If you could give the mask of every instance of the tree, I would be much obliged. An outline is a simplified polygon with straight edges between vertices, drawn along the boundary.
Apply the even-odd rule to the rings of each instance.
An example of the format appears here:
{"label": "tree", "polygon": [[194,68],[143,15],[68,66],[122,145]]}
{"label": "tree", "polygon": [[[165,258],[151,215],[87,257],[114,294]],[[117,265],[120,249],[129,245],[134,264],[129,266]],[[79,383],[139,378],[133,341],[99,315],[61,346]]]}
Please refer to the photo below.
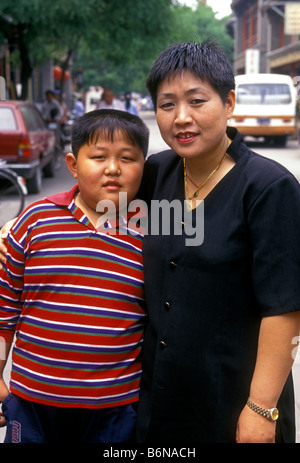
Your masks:
{"label": "tree", "polygon": [[196,9],[184,6],[175,6],[173,11],[175,24],[173,38],[172,36],[174,42],[188,41],[202,41],[208,38],[213,38],[223,49],[227,55],[228,59],[232,61],[233,53],[233,40],[228,34],[223,20],[218,20],[215,15],[211,7],[201,3],[199,3]]}
{"label": "tree", "polygon": [[[38,64],[46,61],[51,57],[60,63],[64,73],[68,68],[74,52],[83,40],[93,53],[101,54],[109,62],[120,65],[127,59],[132,59],[136,50],[149,50],[157,41],[155,34],[163,34],[163,22],[168,12],[171,0],[154,0],[145,3],[144,0],[70,0],[66,1],[58,0],[20,0],[13,2],[9,0],[1,0],[0,9],[0,20],[1,30],[11,53],[17,53],[20,61],[22,90],[22,99],[27,97],[27,83],[34,67]],[[144,42],[143,37],[148,37],[148,41]],[[163,12],[163,17],[158,13]],[[63,74],[61,83],[63,85]]]}
{"label": "tree", "polygon": [[[135,0],[136,9],[130,9],[131,1],[112,2],[112,9],[116,6],[118,14],[114,18],[108,29],[101,27],[99,31],[90,31],[95,36],[85,38],[78,50],[75,66],[84,68],[84,82],[86,90],[90,85],[100,85],[113,88],[114,92],[121,93],[130,90],[145,92],[145,80],[154,60],[160,51],[174,43],[184,41],[200,41],[212,36],[223,47],[229,59],[232,59],[233,51],[233,40],[228,34],[222,20],[218,20],[211,8],[203,4],[199,4],[196,10],[185,6],[173,0],[171,6],[166,1],[162,10],[162,5],[154,5],[153,10],[149,10],[149,6],[153,5],[153,1],[147,2]],[[133,17],[139,15],[146,19],[131,23]],[[111,35],[115,31],[115,42],[110,46]],[[136,35],[134,25],[135,23],[142,29]],[[157,11],[162,19],[162,21],[157,21]],[[143,13],[143,9],[147,10],[148,14]]]}
{"label": "tree", "polygon": [[83,68],[86,84],[111,86],[116,91],[123,92],[127,90],[145,91],[144,83],[148,72],[154,60],[160,51],[174,42],[190,40],[200,40],[213,35],[224,48],[229,57],[233,47],[232,40],[228,35],[222,22],[216,19],[212,9],[201,3],[196,10],[181,5],[175,0],[105,0],[0,0],[0,45],[2,37],[8,45],[13,60],[21,68],[22,99],[26,99],[28,94],[27,83],[35,67],[51,59],[62,68],[61,91],[63,90],[64,72],[70,69],[71,64],[75,59],[75,66]]}

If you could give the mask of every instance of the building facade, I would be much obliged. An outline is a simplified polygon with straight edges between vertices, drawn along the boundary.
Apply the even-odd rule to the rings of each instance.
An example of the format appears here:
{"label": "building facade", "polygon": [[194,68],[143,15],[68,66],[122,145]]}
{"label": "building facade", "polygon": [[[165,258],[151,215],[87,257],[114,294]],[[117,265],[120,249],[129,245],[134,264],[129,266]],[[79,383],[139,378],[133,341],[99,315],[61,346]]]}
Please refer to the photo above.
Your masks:
{"label": "building facade", "polygon": [[234,32],[234,41],[235,45],[234,56],[234,68],[235,74],[241,74],[249,72],[258,72],[262,73],[267,72],[287,74],[293,77],[300,75],[300,1],[253,0],[233,0],[231,4],[235,21]]}

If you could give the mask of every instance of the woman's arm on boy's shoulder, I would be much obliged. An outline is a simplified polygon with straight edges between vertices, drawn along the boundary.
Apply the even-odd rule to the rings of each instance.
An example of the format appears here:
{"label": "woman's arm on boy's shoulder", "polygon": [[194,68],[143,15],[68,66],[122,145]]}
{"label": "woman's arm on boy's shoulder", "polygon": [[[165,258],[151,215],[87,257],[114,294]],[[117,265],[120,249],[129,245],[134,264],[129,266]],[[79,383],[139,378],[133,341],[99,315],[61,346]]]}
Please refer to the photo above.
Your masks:
{"label": "woman's arm on boy's shoulder", "polygon": [[15,220],[16,219],[12,219],[12,220],[8,222],[4,225],[0,231],[0,269],[2,269],[3,265],[6,261],[7,249],[6,245],[6,241],[8,234],[8,233],[12,226]]}

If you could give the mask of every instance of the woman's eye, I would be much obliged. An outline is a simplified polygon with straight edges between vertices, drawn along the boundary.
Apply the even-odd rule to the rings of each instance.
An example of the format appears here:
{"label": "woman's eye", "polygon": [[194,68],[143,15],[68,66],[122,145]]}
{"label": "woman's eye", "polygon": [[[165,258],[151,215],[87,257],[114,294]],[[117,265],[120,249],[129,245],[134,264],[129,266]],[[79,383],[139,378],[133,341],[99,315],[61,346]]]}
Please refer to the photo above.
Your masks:
{"label": "woman's eye", "polygon": [[204,100],[202,99],[196,98],[192,100],[191,103],[192,104],[200,104],[204,103]]}
{"label": "woman's eye", "polygon": [[158,106],[163,109],[167,109],[172,107],[175,105],[171,102],[165,102],[167,103],[163,103]]}

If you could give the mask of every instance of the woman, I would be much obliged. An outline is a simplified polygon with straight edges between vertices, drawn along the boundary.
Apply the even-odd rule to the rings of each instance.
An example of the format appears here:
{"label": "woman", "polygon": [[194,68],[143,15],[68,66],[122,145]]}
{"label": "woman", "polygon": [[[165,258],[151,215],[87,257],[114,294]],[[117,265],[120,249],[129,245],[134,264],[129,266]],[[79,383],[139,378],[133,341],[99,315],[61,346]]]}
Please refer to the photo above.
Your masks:
{"label": "woman", "polygon": [[[226,126],[235,106],[234,78],[231,66],[221,50],[211,42],[201,44],[185,43],[173,46],[161,53],[149,74],[147,85],[152,97],[161,134],[171,150],[150,156],[146,164],[140,196],[151,205],[151,200],[181,201],[192,210],[185,212],[184,220],[192,216],[194,229],[202,224],[196,224],[198,200],[204,200],[204,240],[200,246],[187,246],[184,230],[171,236],[147,234],[143,246],[146,296],[150,319],[145,334],[143,357],[143,372],[138,415],[138,441],[143,442],[275,442],[294,442],[294,422],[293,389],[291,376],[293,340],[299,333],[300,285],[300,257],[299,244],[300,214],[300,188],[295,178],[281,166],[250,151],[237,131]],[[170,230],[179,225],[172,222]]]}

